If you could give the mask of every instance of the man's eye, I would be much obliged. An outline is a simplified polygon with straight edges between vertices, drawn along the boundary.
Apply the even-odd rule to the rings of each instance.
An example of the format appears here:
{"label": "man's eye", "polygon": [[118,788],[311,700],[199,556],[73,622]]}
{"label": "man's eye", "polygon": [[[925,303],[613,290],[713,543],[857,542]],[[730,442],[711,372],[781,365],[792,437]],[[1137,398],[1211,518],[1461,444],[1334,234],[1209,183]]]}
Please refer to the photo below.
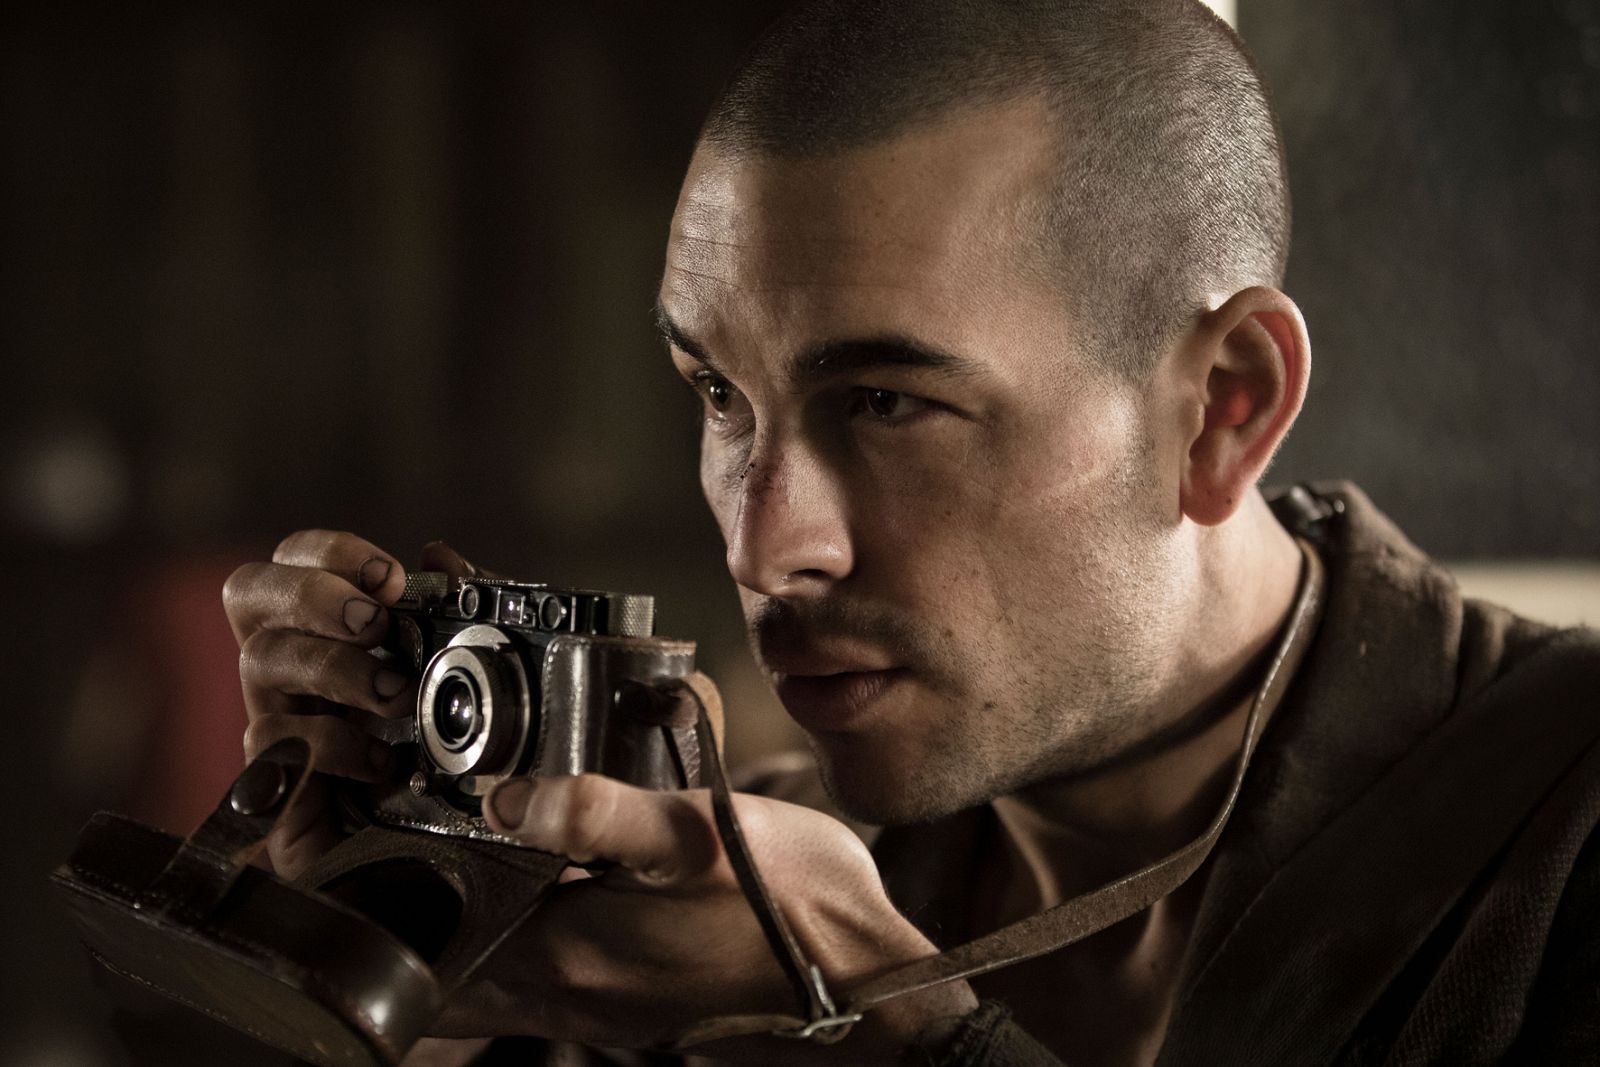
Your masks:
{"label": "man's eye", "polygon": [[891,390],[879,389],[867,389],[864,394],[863,401],[866,410],[876,417],[882,419],[902,418],[915,414],[928,408],[930,402],[911,395]]}
{"label": "man's eye", "polygon": [[699,380],[703,391],[709,405],[718,412],[726,412],[733,398],[734,390],[731,384],[725,379],[712,375],[707,375]]}

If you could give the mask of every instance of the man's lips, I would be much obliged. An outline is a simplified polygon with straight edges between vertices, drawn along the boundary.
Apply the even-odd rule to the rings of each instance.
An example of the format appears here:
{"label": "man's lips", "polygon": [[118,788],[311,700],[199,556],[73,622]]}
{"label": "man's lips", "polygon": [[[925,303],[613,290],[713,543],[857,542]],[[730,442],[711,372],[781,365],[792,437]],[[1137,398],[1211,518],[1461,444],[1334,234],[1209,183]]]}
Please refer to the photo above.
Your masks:
{"label": "man's lips", "polygon": [[773,678],[776,692],[788,712],[804,728],[816,731],[844,730],[860,720],[874,702],[907,673],[902,667],[872,670],[855,670],[824,674],[774,674]]}
{"label": "man's lips", "polygon": [[750,614],[752,646],[783,705],[799,725],[811,732],[845,731],[859,726],[886,692],[911,676],[913,642],[909,639],[908,628],[901,614],[838,602],[807,604],[803,609],[783,601],[766,601]]}

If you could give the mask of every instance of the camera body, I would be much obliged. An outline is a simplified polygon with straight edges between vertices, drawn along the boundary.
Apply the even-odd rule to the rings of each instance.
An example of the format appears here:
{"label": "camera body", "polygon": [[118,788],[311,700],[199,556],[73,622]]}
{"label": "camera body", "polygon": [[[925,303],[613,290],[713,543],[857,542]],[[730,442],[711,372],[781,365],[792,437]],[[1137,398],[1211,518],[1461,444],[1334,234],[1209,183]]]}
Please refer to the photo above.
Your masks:
{"label": "camera body", "polygon": [[654,637],[654,598],[640,595],[569,589],[515,581],[469,577],[454,583],[439,572],[410,572],[403,596],[391,610],[390,630],[381,652],[420,678],[417,705],[410,719],[367,719],[368,730],[395,747],[395,774],[385,783],[352,791],[348,797],[362,820],[400,828],[493,839],[481,817],[481,799],[496,782],[513,775],[551,776],[597,772],[646,788],[673,789],[698,785],[698,754],[692,729],[676,731],[636,715],[640,687],[654,688],[694,671],[694,643]]}

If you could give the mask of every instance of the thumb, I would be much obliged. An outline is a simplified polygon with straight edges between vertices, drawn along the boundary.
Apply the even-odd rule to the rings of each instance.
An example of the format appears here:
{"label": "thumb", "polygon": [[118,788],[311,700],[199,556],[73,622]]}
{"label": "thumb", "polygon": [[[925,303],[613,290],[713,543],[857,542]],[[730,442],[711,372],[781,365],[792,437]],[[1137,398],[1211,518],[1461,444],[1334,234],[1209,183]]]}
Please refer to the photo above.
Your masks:
{"label": "thumb", "polygon": [[[689,882],[710,870],[721,855],[721,846],[705,805],[685,793],[645,790],[596,773],[567,777],[513,777],[497,785],[486,798],[483,815],[491,829],[526,846],[565,857],[576,863],[610,862],[632,876],[633,884],[655,888]],[[616,870],[607,874],[608,883],[617,885]]]}
{"label": "thumb", "polygon": [[421,553],[422,570],[441,571],[449,575],[452,579],[459,580],[463,578],[481,576],[479,570],[457,551],[440,539],[426,544]]}

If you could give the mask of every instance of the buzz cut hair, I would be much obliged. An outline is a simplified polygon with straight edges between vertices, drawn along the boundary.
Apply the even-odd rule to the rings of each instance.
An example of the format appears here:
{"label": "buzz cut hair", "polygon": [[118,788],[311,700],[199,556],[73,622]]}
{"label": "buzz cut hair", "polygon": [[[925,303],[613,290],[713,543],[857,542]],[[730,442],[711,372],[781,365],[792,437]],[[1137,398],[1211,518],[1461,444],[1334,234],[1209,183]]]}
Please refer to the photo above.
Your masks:
{"label": "buzz cut hair", "polygon": [[891,140],[938,121],[1032,97],[1043,103],[1051,125],[1049,181],[1032,203],[1017,206],[1020,270],[1061,293],[1085,354],[1118,374],[1141,379],[1213,299],[1252,285],[1281,286],[1288,251],[1290,216],[1286,170],[1276,117],[1254,62],[1233,30],[1198,0],[808,0],[788,11],[752,46],[716,101],[702,130],[702,141],[724,157],[820,158]]}

